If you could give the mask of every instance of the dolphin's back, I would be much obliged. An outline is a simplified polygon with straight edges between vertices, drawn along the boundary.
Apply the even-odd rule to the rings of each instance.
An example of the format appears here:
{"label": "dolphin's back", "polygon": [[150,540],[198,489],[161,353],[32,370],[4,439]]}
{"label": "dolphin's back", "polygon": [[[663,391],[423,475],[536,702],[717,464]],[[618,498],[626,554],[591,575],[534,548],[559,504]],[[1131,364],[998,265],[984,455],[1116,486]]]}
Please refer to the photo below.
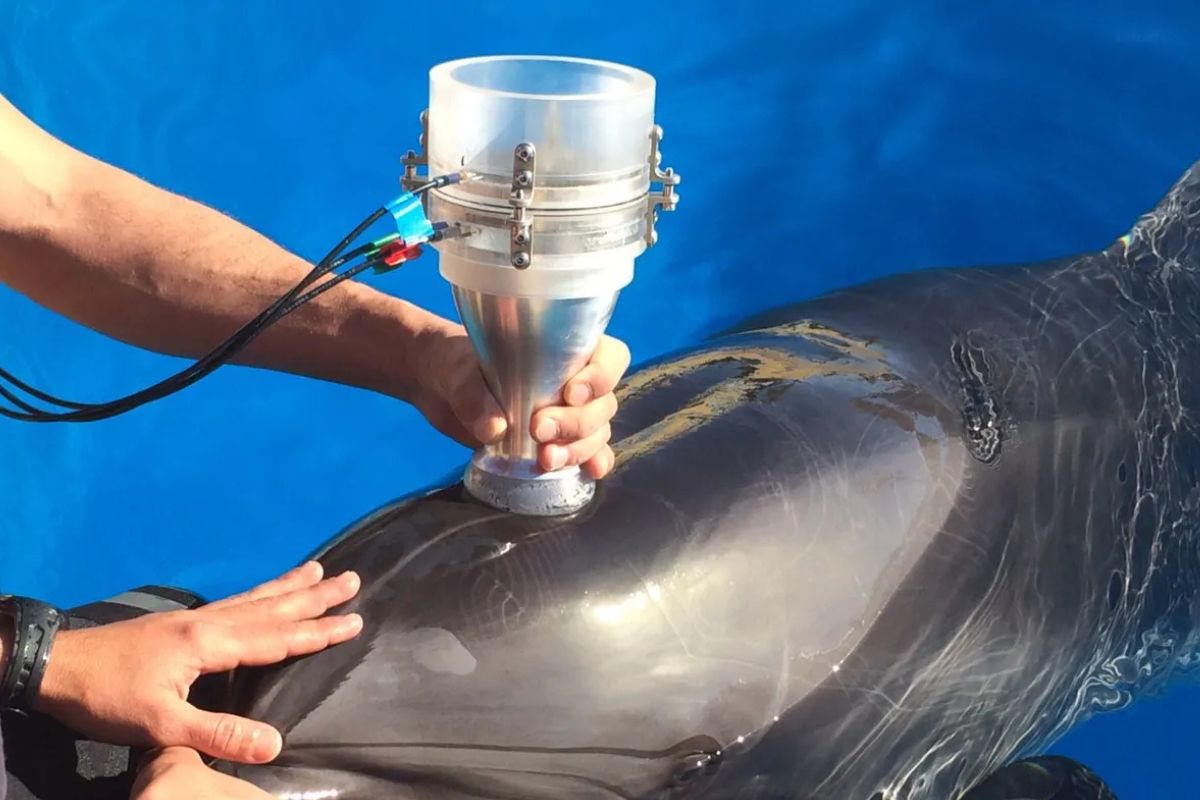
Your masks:
{"label": "dolphin's back", "polygon": [[572,519],[546,520],[505,516],[470,501],[457,483],[379,510],[337,538],[320,556],[328,570],[359,570],[364,588],[350,606],[367,620],[359,639],[315,656],[237,675],[234,709],[282,727],[285,752],[271,767],[226,767],[286,797],[509,798],[789,798],[843,800],[955,797],[989,771],[1059,733],[1094,708],[1119,705],[1136,689],[1160,681],[1193,655],[1200,455],[1192,413],[1200,401],[1190,350],[1200,333],[1191,234],[1196,178],[1193,171],[1127,237],[1101,253],[1026,267],[927,271],[880,281],[759,317],[740,329],[645,367],[628,378],[616,427],[618,465],[593,504]]}
{"label": "dolphin's back", "polygon": [[677,781],[689,782],[751,743],[797,700],[838,669],[948,514],[968,457],[946,432],[935,403],[888,370],[883,351],[820,328],[735,335],[637,372],[625,386],[617,471],[604,482],[597,501],[574,520],[548,521],[505,516],[472,503],[456,485],[370,516],[320,556],[328,570],[357,569],[365,586],[353,605],[368,622],[358,641],[247,680],[245,712],[282,726],[289,747],[263,785],[290,787],[296,769],[311,765],[398,781],[414,796],[615,797],[644,795]]}

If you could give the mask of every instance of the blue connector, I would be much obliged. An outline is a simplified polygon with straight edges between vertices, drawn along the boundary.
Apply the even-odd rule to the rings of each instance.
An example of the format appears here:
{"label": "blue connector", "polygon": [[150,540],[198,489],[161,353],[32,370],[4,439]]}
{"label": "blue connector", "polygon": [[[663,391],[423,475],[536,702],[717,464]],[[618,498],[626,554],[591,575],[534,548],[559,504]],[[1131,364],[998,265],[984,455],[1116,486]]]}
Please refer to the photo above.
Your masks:
{"label": "blue connector", "polygon": [[421,199],[407,192],[385,204],[385,208],[390,212],[394,219],[401,239],[408,243],[420,243],[429,240],[435,233],[434,225],[427,219]]}

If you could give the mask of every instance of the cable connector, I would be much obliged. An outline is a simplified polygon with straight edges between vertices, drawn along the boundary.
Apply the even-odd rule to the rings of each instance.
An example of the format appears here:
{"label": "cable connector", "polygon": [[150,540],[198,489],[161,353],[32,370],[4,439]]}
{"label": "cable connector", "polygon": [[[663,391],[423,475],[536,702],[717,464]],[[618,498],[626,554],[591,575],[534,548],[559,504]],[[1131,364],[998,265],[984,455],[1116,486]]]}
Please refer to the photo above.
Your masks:
{"label": "cable connector", "polygon": [[427,218],[421,199],[410,192],[406,192],[384,205],[387,211],[391,213],[395,221],[399,237],[405,241],[414,242],[426,241],[434,235],[434,227]]}
{"label": "cable connector", "polygon": [[373,257],[381,251],[384,247],[397,241],[401,241],[401,237],[399,233],[391,233],[372,241],[369,248],[366,253],[368,258]]}
{"label": "cable connector", "polygon": [[422,253],[421,243],[408,244],[401,239],[384,246],[372,259],[373,269],[376,274],[382,274],[392,271],[407,262],[418,258]]}
{"label": "cable connector", "polygon": [[430,188],[441,188],[445,186],[477,180],[481,176],[469,170],[464,169],[454,173],[449,173],[438,177],[432,181]]}
{"label": "cable connector", "polygon": [[440,242],[445,240],[463,237],[470,235],[470,230],[462,227],[461,223],[452,223],[445,221],[434,222],[435,234],[428,240],[432,243]]}

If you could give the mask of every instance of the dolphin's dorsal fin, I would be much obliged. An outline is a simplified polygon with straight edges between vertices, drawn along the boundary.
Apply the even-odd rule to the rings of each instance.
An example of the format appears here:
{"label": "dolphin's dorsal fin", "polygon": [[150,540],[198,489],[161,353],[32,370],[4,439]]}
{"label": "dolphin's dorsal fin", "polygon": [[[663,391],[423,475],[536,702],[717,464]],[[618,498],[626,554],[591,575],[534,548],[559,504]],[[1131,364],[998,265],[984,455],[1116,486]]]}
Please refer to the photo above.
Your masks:
{"label": "dolphin's dorsal fin", "polygon": [[960,800],[1117,800],[1116,794],[1087,767],[1069,758],[1058,756],[1043,756],[1017,761],[994,772],[960,798]]}
{"label": "dolphin's dorsal fin", "polygon": [[1167,264],[1176,269],[1200,271],[1200,161],[1183,174],[1155,206],[1140,217],[1128,233],[1118,239],[1113,247],[1124,252],[1131,263],[1146,261],[1160,265]]}

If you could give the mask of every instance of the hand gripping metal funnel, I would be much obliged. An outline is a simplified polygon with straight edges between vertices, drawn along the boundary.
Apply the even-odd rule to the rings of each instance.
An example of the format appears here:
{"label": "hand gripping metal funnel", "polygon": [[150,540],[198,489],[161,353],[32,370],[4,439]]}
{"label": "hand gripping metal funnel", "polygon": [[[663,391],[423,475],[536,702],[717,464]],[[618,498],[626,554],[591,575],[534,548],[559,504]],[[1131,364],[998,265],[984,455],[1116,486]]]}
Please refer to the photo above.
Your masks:
{"label": "hand gripping metal funnel", "polygon": [[424,181],[416,167],[426,165],[430,176],[469,170],[475,179],[434,190],[427,195],[429,217],[458,225],[464,235],[438,242],[441,274],[452,284],[455,302],[482,364],[488,384],[507,414],[509,426],[503,441],[476,451],[464,476],[466,488],[477,499],[496,508],[521,514],[554,515],[576,512],[594,496],[593,482],[576,467],[544,473],[537,465],[537,446],[529,427],[535,410],[561,401],[563,386],[588,361],[609,321],[619,293],[632,279],[634,260],[654,241],[657,212],[674,209],[679,176],[659,168],[661,131],[653,122],[655,83],[650,74],[625,66],[587,59],[534,56],[501,56],[459,60],[438,65],[430,72],[430,107],[423,116],[425,153],[408,153],[404,183],[408,189]]}

